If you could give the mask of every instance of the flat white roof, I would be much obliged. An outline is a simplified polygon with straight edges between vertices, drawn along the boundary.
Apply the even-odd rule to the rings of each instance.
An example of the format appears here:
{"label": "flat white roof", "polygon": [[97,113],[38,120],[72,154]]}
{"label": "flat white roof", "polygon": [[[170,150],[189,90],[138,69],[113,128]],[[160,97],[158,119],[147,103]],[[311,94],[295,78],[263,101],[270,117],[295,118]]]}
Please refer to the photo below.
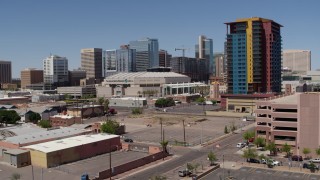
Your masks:
{"label": "flat white roof", "polygon": [[104,140],[111,139],[116,137],[120,137],[118,135],[102,134],[96,134],[92,135],[83,135],[67,138],[53,141],[37,144],[23,147],[25,148],[34,150],[46,153],[53,152],[69,148],[80,146],[84,144],[88,144],[101,141]]}
{"label": "flat white roof", "polygon": [[298,97],[300,93],[295,93],[295,94],[282,97],[281,97],[274,99],[270,100],[270,102],[280,104],[297,104],[298,102]]}

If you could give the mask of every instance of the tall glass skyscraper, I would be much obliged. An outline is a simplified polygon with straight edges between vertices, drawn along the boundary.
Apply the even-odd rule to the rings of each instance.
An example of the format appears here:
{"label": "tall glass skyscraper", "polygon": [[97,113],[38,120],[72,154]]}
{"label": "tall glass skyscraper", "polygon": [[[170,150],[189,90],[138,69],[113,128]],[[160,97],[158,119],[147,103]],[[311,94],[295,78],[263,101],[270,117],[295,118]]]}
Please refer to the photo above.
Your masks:
{"label": "tall glass skyscraper", "polygon": [[114,74],[120,72],[136,72],[135,61],[136,63],[135,57],[136,59],[136,50],[134,49],[130,49],[126,47],[127,48],[123,48],[115,50],[107,50],[103,52],[104,70],[104,76],[106,77]]}
{"label": "tall glass skyscraper", "polygon": [[140,72],[141,71],[145,71],[149,68],[155,67],[159,67],[159,47],[158,40],[156,39],[144,38],[146,39],[143,39],[135,41],[130,41],[129,45],[130,47],[130,49],[135,49],[136,51],[136,71]]}
{"label": "tall glass skyscraper", "polygon": [[206,72],[210,75],[215,75],[215,64],[213,56],[213,43],[212,39],[210,39],[205,36],[201,35],[200,37],[199,35],[199,40],[198,44],[195,45],[195,57],[198,58],[206,59],[209,64],[208,67],[208,72]]}
{"label": "tall glass skyscraper", "polygon": [[281,92],[281,59],[282,43],[280,30],[282,26],[274,21],[257,17],[240,19],[235,22],[224,23],[227,25],[227,43],[226,47],[227,51],[227,69],[228,93],[233,94],[247,94],[258,93]]}

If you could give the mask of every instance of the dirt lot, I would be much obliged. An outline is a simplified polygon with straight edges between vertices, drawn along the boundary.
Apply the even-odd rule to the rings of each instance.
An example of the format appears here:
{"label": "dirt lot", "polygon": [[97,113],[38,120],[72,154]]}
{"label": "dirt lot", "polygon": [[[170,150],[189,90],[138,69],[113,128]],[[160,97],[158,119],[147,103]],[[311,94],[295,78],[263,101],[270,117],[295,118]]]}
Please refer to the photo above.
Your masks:
{"label": "dirt lot", "polygon": [[190,146],[197,145],[218,137],[224,134],[224,129],[226,125],[229,129],[233,124],[238,128],[242,127],[251,123],[242,121],[238,118],[218,117],[197,116],[187,115],[158,114],[144,114],[143,115],[135,116],[131,115],[118,121],[125,124],[127,133],[125,136],[131,138],[135,141],[147,143],[154,143],[158,144],[161,139],[161,130],[160,122],[162,121],[165,137],[166,140],[169,140],[170,144],[177,145],[181,144],[183,141],[183,121],[184,119],[185,129],[186,141]]}

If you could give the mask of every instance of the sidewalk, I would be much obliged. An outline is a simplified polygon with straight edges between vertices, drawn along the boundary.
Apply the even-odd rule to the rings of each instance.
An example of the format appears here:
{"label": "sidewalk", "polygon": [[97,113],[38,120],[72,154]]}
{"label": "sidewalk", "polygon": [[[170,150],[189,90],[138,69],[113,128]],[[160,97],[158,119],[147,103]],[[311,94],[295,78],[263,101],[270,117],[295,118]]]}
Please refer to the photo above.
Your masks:
{"label": "sidewalk", "polygon": [[220,167],[223,168],[235,170],[241,169],[239,168],[243,167],[247,167],[264,169],[278,171],[292,172],[297,173],[314,174],[319,175],[319,172],[311,173],[309,169],[305,169],[297,167],[279,166],[275,166],[272,168],[268,168],[266,164],[260,164],[243,162],[239,162],[225,161],[224,164],[222,162]]}

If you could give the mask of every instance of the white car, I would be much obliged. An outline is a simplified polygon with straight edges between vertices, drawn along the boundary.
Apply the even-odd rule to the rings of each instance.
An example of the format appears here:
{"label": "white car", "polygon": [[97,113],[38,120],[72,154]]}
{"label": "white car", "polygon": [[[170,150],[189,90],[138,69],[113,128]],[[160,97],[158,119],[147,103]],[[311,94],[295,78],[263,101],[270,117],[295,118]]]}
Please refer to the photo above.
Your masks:
{"label": "white car", "polygon": [[270,159],[271,164],[274,166],[280,166],[280,162],[272,159]]}
{"label": "white car", "polygon": [[309,160],[314,163],[320,163],[320,158],[316,158],[314,159]]}
{"label": "white car", "polygon": [[242,148],[245,147],[246,144],[244,143],[238,143],[236,147],[238,148]]}
{"label": "white car", "polygon": [[[272,159],[269,159],[270,164],[273,166],[280,166],[280,162]],[[261,162],[263,164],[267,164],[267,160],[266,159],[262,159]]]}

